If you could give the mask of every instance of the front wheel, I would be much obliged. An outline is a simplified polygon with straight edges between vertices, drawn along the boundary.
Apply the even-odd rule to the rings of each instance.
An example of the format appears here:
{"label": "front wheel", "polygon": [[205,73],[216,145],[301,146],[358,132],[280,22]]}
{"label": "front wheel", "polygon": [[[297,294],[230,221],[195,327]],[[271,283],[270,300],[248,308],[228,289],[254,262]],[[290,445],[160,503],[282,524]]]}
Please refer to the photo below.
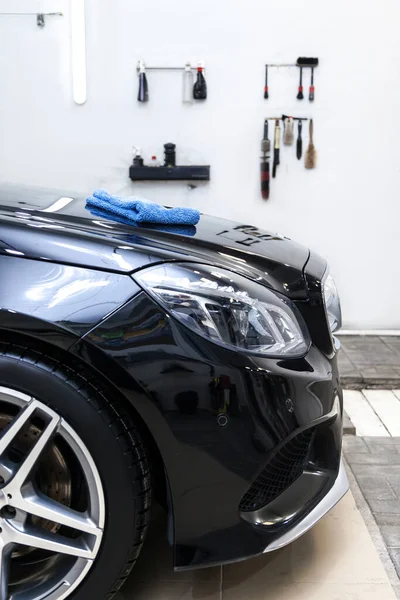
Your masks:
{"label": "front wheel", "polygon": [[139,553],[148,524],[151,500],[150,480],[145,452],[138,432],[128,416],[120,417],[123,411],[116,400],[111,401],[106,393],[84,375],[44,355],[26,348],[0,345],[0,600],[89,600],[110,600],[129,573]]}

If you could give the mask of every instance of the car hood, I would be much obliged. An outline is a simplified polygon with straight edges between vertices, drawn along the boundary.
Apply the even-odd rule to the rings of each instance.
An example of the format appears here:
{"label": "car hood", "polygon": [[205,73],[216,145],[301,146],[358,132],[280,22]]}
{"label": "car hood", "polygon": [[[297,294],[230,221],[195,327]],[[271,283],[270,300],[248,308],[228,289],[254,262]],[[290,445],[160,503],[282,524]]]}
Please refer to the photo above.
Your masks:
{"label": "car hood", "polygon": [[33,259],[52,261],[115,272],[131,273],[150,264],[165,261],[189,261],[214,265],[232,270],[296,299],[306,298],[307,292],[303,271],[309,256],[309,250],[283,236],[270,233],[250,225],[201,214],[200,221],[196,227],[144,226],[129,225],[107,218],[96,216],[86,210],[84,198],[42,190],[9,186],[0,189],[0,252]]}

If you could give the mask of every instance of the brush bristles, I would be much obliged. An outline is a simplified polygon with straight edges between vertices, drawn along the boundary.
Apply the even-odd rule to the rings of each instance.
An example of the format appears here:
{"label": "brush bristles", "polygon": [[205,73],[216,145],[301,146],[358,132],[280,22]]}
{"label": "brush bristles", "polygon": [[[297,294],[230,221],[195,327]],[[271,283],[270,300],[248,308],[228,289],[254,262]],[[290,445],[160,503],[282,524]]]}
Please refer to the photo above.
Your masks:
{"label": "brush bristles", "polygon": [[305,168],[308,169],[313,169],[316,167],[317,155],[316,150],[314,145],[311,141],[307,149],[305,159]]}
{"label": "brush bristles", "polygon": [[286,122],[285,124],[283,140],[284,145],[292,145],[294,141],[294,124],[293,119],[289,118]]}

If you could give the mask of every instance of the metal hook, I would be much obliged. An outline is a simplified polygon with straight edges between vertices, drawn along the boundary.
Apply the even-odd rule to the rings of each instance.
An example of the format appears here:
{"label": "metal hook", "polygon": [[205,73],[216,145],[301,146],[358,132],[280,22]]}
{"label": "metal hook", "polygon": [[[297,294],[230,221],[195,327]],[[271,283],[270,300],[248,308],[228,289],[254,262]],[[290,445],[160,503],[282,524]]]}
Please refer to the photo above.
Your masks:
{"label": "metal hook", "polygon": [[41,28],[44,28],[45,26],[45,18],[44,13],[38,13],[37,16],[37,26]]}

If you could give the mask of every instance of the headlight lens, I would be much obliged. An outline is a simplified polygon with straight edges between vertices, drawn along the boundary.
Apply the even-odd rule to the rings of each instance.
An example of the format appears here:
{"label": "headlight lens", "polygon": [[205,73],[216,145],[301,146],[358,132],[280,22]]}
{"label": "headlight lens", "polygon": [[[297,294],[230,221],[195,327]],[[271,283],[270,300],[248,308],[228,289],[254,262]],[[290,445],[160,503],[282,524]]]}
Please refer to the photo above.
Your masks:
{"label": "headlight lens", "polygon": [[330,329],[332,333],[340,329],[342,322],[340,300],[334,279],[333,279],[332,275],[328,274],[323,281],[323,293],[326,311]]}
{"label": "headlight lens", "polygon": [[134,275],[134,279],[174,316],[194,332],[222,346],[268,356],[281,356],[290,357],[303,355],[307,351],[309,344],[308,333],[301,315],[290,300],[268,289],[241,276],[219,268],[203,265],[169,263],[144,270]]}

